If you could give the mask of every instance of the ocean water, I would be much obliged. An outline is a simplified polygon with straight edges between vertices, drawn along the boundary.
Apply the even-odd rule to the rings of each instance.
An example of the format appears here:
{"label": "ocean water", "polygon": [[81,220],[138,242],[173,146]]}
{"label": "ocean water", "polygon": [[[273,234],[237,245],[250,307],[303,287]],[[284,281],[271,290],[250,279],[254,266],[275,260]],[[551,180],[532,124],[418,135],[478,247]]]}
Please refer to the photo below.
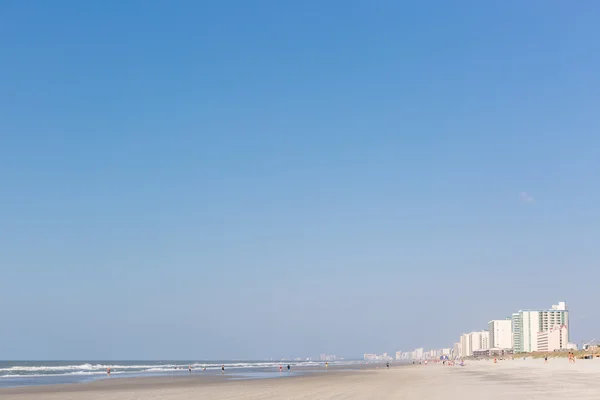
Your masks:
{"label": "ocean water", "polygon": [[[281,376],[287,376],[287,364],[291,365],[292,375],[324,369],[324,362],[315,362],[311,361],[301,362],[245,361],[194,361],[190,360],[174,361],[149,361],[0,361],[0,387],[13,387],[38,385],[82,383],[107,378],[107,368],[111,367],[111,379],[121,377],[166,376],[189,375],[188,366],[192,366],[192,374],[221,374],[221,365],[225,365],[227,375],[236,379],[256,379]],[[330,366],[351,364],[351,362],[330,362]],[[279,365],[284,367],[285,374],[279,374]]]}

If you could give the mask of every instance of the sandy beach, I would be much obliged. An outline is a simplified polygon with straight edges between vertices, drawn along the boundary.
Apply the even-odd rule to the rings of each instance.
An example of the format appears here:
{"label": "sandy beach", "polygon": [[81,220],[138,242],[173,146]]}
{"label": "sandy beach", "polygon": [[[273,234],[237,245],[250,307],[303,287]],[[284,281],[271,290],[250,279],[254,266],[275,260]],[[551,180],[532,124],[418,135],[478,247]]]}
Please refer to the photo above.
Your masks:
{"label": "sandy beach", "polygon": [[464,367],[446,367],[438,364],[422,365],[394,366],[389,370],[372,366],[354,371],[330,371],[306,376],[251,380],[230,380],[225,377],[204,378],[200,377],[119,379],[113,379],[84,384],[6,389],[0,390],[0,399],[23,400],[43,399],[54,400],[121,400],[154,399],[179,400],[204,398],[211,399],[245,399],[249,400],[270,399],[318,400],[323,399],[531,399],[596,399],[600,398],[600,361],[581,360],[573,365],[562,359],[550,360],[547,365],[541,360],[524,359],[500,361],[496,365],[491,361],[470,362]]}

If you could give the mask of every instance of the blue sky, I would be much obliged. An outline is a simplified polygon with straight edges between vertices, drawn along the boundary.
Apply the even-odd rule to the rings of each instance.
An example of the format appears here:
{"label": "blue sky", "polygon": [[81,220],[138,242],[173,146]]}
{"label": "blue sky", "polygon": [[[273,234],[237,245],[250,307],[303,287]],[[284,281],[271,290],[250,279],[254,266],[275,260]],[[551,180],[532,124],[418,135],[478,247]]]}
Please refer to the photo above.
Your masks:
{"label": "blue sky", "polygon": [[577,342],[597,336],[600,329],[596,290],[585,283],[598,270],[600,225],[599,154],[600,47],[597,24],[600,6],[592,1],[419,2],[369,1],[178,1],[103,1],[3,2],[0,6],[0,269],[0,359],[255,358],[332,353],[357,356],[364,352],[451,346],[462,332],[485,328],[489,319],[502,318],[521,308],[547,307],[565,299],[571,308],[572,338]]}

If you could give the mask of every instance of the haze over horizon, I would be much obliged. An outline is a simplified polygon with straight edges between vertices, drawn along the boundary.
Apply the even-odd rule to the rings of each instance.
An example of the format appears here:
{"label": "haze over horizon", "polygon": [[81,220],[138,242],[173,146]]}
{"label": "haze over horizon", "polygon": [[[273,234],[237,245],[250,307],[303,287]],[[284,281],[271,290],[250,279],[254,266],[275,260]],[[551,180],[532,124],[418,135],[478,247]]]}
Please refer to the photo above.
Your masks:
{"label": "haze over horizon", "polygon": [[588,284],[600,256],[599,124],[600,48],[597,23],[600,3],[435,1],[409,5],[392,1],[216,2],[116,2],[38,1],[0,3],[0,191],[0,359],[258,359],[326,353],[356,357],[369,352],[451,347],[461,333],[485,328],[490,319],[503,318],[520,309],[545,307],[566,300],[571,314],[571,337],[576,344],[600,334],[600,321],[594,287]]}

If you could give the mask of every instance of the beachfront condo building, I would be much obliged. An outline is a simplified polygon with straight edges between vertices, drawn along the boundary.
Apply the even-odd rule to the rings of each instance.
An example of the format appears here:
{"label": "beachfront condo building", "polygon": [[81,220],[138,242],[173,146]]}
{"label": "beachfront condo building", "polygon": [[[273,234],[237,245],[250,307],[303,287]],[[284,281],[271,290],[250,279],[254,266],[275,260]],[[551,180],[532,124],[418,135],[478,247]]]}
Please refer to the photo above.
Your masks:
{"label": "beachfront condo building", "polygon": [[485,350],[489,349],[490,336],[488,331],[480,331],[478,332],[472,332],[469,334],[470,338],[470,347],[471,353],[481,350]]}
{"label": "beachfront condo building", "polygon": [[526,352],[534,352],[539,351],[538,346],[538,333],[548,331],[556,325],[562,325],[566,326],[567,343],[569,339],[569,313],[565,302],[560,302],[559,304],[553,305],[551,309],[547,310],[521,310],[512,315],[513,347],[515,353]]}
{"label": "beachfront condo building", "polygon": [[485,350],[489,349],[490,343],[490,336],[488,331],[478,331],[461,335],[459,342],[454,347],[458,350],[457,357],[468,357],[472,356],[475,351]]}
{"label": "beachfront condo building", "polygon": [[460,357],[468,357],[472,355],[472,352],[470,342],[471,344],[470,338],[470,334],[462,334],[460,338],[460,348],[461,350]]}
{"label": "beachfront condo building", "polygon": [[462,353],[461,344],[460,342],[456,342],[458,343],[454,343],[452,356],[454,357],[452,358],[458,358],[462,357]]}
{"label": "beachfront condo building", "polygon": [[555,351],[566,350],[569,348],[568,337],[568,328],[564,325],[556,325],[546,331],[542,332],[538,332],[537,339],[538,351],[543,352],[551,352]]}
{"label": "beachfront condo building", "polygon": [[418,360],[422,360],[424,357],[424,349],[422,348],[418,348],[414,350],[415,355],[414,359]]}
{"label": "beachfront condo building", "polygon": [[490,339],[490,348],[501,349],[513,349],[512,336],[512,319],[505,319],[503,320],[493,320],[488,323],[488,328]]}

